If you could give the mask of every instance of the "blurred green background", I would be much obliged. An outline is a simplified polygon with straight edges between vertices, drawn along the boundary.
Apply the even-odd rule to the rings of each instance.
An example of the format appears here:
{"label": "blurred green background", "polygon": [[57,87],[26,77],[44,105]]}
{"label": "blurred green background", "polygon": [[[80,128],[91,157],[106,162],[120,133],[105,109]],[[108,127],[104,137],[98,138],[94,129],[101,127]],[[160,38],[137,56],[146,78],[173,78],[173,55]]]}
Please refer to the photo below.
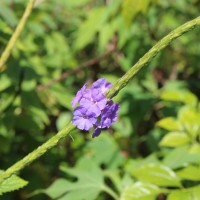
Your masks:
{"label": "blurred green background", "polygon": [[[98,138],[92,139],[91,133],[75,131],[42,157],[27,167],[20,173],[20,177],[28,181],[28,185],[22,189],[1,196],[1,200],[22,200],[26,199],[35,200],[55,199],[64,200],[107,200],[114,199],[112,192],[116,194],[120,200],[183,200],[200,199],[200,105],[199,101],[200,93],[200,43],[199,39],[200,27],[176,40],[143,69],[136,76],[113,100],[120,104],[119,120],[108,130],[104,131]],[[145,53],[159,40],[175,28],[199,15],[200,7],[200,0],[171,0],[165,1],[155,0],[49,0],[37,0],[35,6],[21,35],[15,46],[4,70],[0,75],[0,168],[4,170],[26,155],[54,135],[70,121],[72,116],[72,108],[70,103],[77,90],[86,82],[91,83],[99,78],[105,77],[109,82],[115,83]],[[0,0],[0,53],[2,53],[22,15],[27,4],[27,0]]]}

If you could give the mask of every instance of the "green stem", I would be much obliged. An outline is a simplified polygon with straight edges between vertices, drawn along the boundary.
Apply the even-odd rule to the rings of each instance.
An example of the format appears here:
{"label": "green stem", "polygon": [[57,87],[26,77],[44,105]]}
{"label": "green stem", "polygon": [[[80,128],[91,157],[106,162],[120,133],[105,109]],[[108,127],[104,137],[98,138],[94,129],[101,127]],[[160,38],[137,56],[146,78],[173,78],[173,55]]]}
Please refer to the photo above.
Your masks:
{"label": "green stem", "polygon": [[200,25],[200,16],[184,24],[171,32],[157,43],[141,58],[139,60],[125,75],[120,78],[116,84],[111,88],[107,94],[107,97],[110,98],[114,97],[119,91],[125,87],[128,83],[135,75],[139,70],[147,64],[164,48],[169,45],[172,41],[178,37]]}
{"label": "green stem", "polygon": [[102,188],[104,189],[103,190],[112,197],[114,198],[112,199],[118,200],[119,198],[117,194],[112,190],[108,187],[106,186]]}
{"label": "green stem", "polygon": [[43,155],[46,151],[57,145],[57,144],[61,139],[66,137],[71,131],[75,129],[75,126],[70,122],[69,124],[46,142],[40,146],[35,150],[26,156],[21,160],[16,163],[9,168],[1,175],[0,179],[0,183],[2,183],[4,180],[17,173],[32,162]]}
{"label": "green stem", "polygon": [[[120,90],[124,88],[137,72],[155,57],[158,53],[160,51],[165,47],[171,43],[174,39],[191,30],[195,27],[199,25],[200,25],[200,17],[197,17],[174,30],[161,40],[144,55],[126,74],[115,84],[113,86],[109,91],[107,94],[107,97],[110,98],[114,97]],[[1,184],[4,180],[17,173],[21,170],[26,166],[41,156],[49,149],[55,146],[60,140],[68,135],[71,131],[75,129],[75,128],[71,122],[68,126],[59,132],[45,143],[29,154],[21,160],[9,168],[4,172],[0,178],[0,182]]]}
{"label": "green stem", "polygon": [[29,0],[28,4],[27,5],[23,15],[17,27],[11,37],[5,49],[0,58],[0,71],[4,70],[5,68],[5,66],[4,66],[6,62],[10,55],[11,51],[13,48],[22,31],[29,16],[31,12],[33,7],[36,0]]}

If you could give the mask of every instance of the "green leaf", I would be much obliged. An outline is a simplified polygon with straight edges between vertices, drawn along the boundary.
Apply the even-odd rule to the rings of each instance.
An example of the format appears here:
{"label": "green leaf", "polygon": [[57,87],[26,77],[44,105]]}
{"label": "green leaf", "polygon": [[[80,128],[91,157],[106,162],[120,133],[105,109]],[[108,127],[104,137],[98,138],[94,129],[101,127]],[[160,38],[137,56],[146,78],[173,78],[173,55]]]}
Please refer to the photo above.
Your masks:
{"label": "green leaf", "polygon": [[184,106],[179,110],[178,117],[178,118],[181,124],[183,124],[184,129],[195,139],[200,132],[200,112],[196,107],[190,106]]}
{"label": "green leaf", "polygon": [[52,198],[56,199],[57,198],[58,198],[64,194],[69,190],[73,188],[73,184],[65,179],[59,179],[57,180],[49,187],[45,190],[44,189],[44,193],[51,197]]}
{"label": "green leaf", "polygon": [[137,14],[140,12],[145,13],[149,5],[150,1],[151,0],[142,0],[144,1],[136,0],[126,0],[122,1],[122,15],[124,19],[124,20],[128,26],[130,25],[133,19],[136,15]]}
{"label": "green leaf", "polygon": [[188,143],[192,140],[191,139],[186,133],[182,132],[171,132],[169,133],[164,136],[159,144],[161,146],[175,147],[183,145]]}
{"label": "green leaf", "polygon": [[183,169],[178,171],[179,172],[176,172],[177,175],[183,179],[196,181],[200,180],[200,167],[190,165],[188,166],[187,167]]}
{"label": "green leaf", "polygon": [[11,78],[10,78],[5,74],[1,74],[1,78],[0,91],[2,91],[11,86],[12,83]]}
{"label": "green leaf", "polygon": [[140,182],[136,182],[136,183],[124,189],[124,191],[122,192],[120,200],[155,200],[156,196],[161,192],[161,189],[155,185],[147,183]]}
{"label": "green leaf", "polygon": [[[4,181],[2,181],[4,182],[0,184],[0,195],[4,194],[5,193],[20,189],[21,188],[22,188],[28,184],[28,182],[22,179],[15,175],[12,176]],[[0,177],[1,175],[2,174],[5,172],[3,170],[0,170]]]}
{"label": "green leaf", "polygon": [[167,90],[169,91],[165,91],[161,93],[160,98],[164,100],[169,101],[182,102],[186,104],[195,105],[196,105],[198,99],[197,98],[194,94],[188,91],[181,90],[177,90],[173,91],[174,90]]}
{"label": "green leaf", "polygon": [[171,131],[181,130],[181,126],[180,122],[175,119],[176,118],[171,117],[167,117],[165,118],[164,118],[160,120],[156,123],[156,125],[164,129]]}
{"label": "green leaf", "polygon": [[167,166],[160,164],[150,163],[145,165],[138,167],[140,168],[136,168],[132,171],[132,175],[135,176],[138,180],[154,184],[160,186],[181,186],[180,180],[179,179],[175,173],[174,171],[173,171]]}
{"label": "green leaf", "polygon": [[55,198],[61,200],[76,200],[82,198],[82,199],[93,200],[97,199],[98,196],[101,191],[106,187],[104,184],[103,173],[94,163],[91,159],[86,159],[84,158],[80,160],[76,167],[72,168],[68,168],[63,166],[61,166],[61,170],[67,174],[68,175],[74,176],[78,178],[78,181],[72,182],[62,179],[57,180],[56,182],[51,185],[48,189],[44,190],[44,192],[52,198]]}
{"label": "green leaf", "polygon": [[[89,142],[84,150],[85,150],[87,154],[89,154],[94,161],[99,165],[105,164],[109,170],[110,168],[115,169],[120,165],[122,164],[124,160],[121,154],[118,146],[116,142],[113,138],[113,137],[108,135],[108,132],[104,131],[103,131],[101,135],[98,139],[93,140]],[[104,151],[102,151],[102,146],[103,148]],[[106,155],[105,153],[106,151]]]}
{"label": "green leaf", "polygon": [[60,130],[66,126],[66,124],[70,122],[71,118],[72,117],[70,112],[65,112],[61,113],[56,121],[56,126],[58,130]]}
{"label": "green leaf", "polygon": [[103,21],[104,7],[99,7],[92,10],[88,13],[88,16],[86,20],[81,24],[79,29],[77,33],[77,39],[75,43],[75,47],[78,51],[79,50],[83,48],[93,41],[95,35],[102,25]]}
{"label": "green leaf", "polygon": [[182,147],[176,148],[166,155],[164,159],[163,158],[163,163],[173,169],[175,169],[186,166],[189,164],[199,164],[200,162],[200,156],[199,154],[189,153],[187,145]]}
{"label": "green leaf", "polygon": [[73,98],[73,95],[71,94],[69,89],[65,88],[60,85],[56,85],[50,88],[52,89],[49,90],[54,97],[55,97],[59,104],[63,106],[63,107],[67,107],[70,110],[72,110],[71,102]]}
{"label": "green leaf", "polygon": [[194,200],[191,195],[193,195],[191,193],[182,191],[181,190],[179,191],[175,191],[169,194],[168,198],[166,199],[169,200]]}
{"label": "green leaf", "polygon": [[72,0],[68,0],[67,2],[66,0],[66,4],[69,6],[75,7],[79,6],[83,6],[85,4],[90,2],[92,0],[82,0],[76,1]]}
{"label": "green leaf", "polygon": [[109,41],[113,35],[115,31],[115,28],[113,24],[111,23],[107,23],[109,24],[104,25],[104,28],[100,30],[99,35],[99,45],[100,49],[105,49],[106,45]]}
{"label": "green leaf", "polygon": [[13,11],[13,10],[6,6],[1,5],[0,8],[0,15],[9,25],[13,27],[17,25],[18,21],[18,19],[16,17],[14,12]]}
{"label": "green leaf", "polygon": [[190,153],[199,154],[200,156],[200,144],[198,143],[193,143],[190,147],[189,151]]}
{"label": "green leaf", "polygon": [[199,200],[200,194],[200,186],[198,185],[199,186],[189,188],[184,190],[180,190],[172,191],[169,195],[167,199],[168,200]]}

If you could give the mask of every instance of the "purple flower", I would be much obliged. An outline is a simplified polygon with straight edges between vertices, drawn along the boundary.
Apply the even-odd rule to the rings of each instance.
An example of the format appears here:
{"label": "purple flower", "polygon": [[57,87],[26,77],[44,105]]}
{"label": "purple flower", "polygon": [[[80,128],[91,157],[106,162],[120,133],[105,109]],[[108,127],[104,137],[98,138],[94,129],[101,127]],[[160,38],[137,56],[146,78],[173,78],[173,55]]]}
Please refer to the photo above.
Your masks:
{"label": "purple flower", "polygon": [[119,110],[119,105],[110,100],[107,100],[104,94],[107,92],[110,87],[112,87],[112,84],[106,81],[106,79],[102,78],[93,83],[91,87],[88,89],[86,89],[87,85],[88,84],[84,84],[82,88],[78,91],[75,97],[72,101],[71,103],[74,108],[79,102],[79,106],[74,109],[73,113],[73,117],[72,121],[75,126],[80,129],[88,131],[90,128],[95,127],[95,130],[92,136],[92,137],[96,137],[100,135],[102,129],[109,128],[113,122],[114,123],[117,119],[117,114]]}
{"label": "purple flower", "polygon": [[118,114],[119,108],[120,108],[118,104],[112,102],[114,101],[110,100],[107,104],[106,107],[102,110],[101,115],[101,120],[98,127],[101,128],[108,128],[112,125],[111,124],[118,120],[117,116],[117,112]]}
{"label": "purple flower", "polygon": [[106,91],[107,92],[108,89],[112,87],[112,84],[108,82],[107,82],[105,78],[102,78],[96,81],[92,84],[92,88],[99,89],[104,95]]}
{"label": "purple flower", "polygon": [[100,135],[102,129],[100,128],[96,128],[93,134],[92,133],[92,138],[97,137]]}
{"label": "purple flower", "polygon": [[110,100],[107,104],[105,108],[101,111],[101,118],[100,122],[97,122],[96,125],[97,126],[92,136],[93,138],[99,136],[101,132],[101,130],[105,128],[109,128],[113,122],[117,121],[117,114],[119,110],[119,108],[120,108],[118,104],[112,103],[114,102]]}
{"label": "purple flower", "polygon": [[95,113],[97,117],[98,116],[101,114],[101,110],[103,110],[106,106],[107,100],[105,96],[99,91],[101,90],[93,89],[88,89],[87,92],[86,91],[80,101],[80,105],[85,107],[86,108],[90,111]]}
{"label": "purple flower", "polygon": [[96,114],[92,112],[89,112],[86,108],[82,106],[78,106],[73,112],[73,116],[74,115],[72,120],[73,124],[77,126],[79,129],[88,131],[89,129],[93,127],[93,126],[97,121]]}
{"label": "purple flower", "polygon": [[73,107],[77,106],[75,105],[78,104],[81,99],[86,91],[87,83],[85,83],[82,88],[78,91],[76,95],[73,99],[71,103],[72,104],[72,108]]}

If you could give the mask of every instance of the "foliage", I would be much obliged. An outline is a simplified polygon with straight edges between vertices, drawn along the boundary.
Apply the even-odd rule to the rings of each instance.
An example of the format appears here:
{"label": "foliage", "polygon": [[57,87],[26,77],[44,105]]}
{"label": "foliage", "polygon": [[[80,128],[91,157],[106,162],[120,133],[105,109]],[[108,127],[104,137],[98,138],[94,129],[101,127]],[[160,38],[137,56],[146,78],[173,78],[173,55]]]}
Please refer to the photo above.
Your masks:
{"label": "foliage", "polygon": [[[29,186],[15,192],[4,194],[1,199],[33,199],[41,200],[49,198],[62,200],[67,199],[89,199],[152,200],[156,199],[177,200],[188,200],[200,197],[199,188],[200,176],[199,172],[200,164],[200,104],[199,63],[199,28],[175,41],[172,45],[162,52],[144,69],[115,97],[115,101],[120,103],[119,121],[108,130],[103,132],[99,138],[91,139],[91,133],[75,131],[55,148],[51,150],[40,159],[21,172],[20,176],[29,181]],[[5,169],[39,146],[67,124],[71,119],[72,108],[70,103],[77,90],[87,81],[91,83],[98,78],[103,77],[113,83],[132,67],[131,66],[161,38],[176,27],[199,15],[200,0],[190,1],[161,1],[153,0],[137,1],[123,0],[104,1],[78,0],[42,1],[38,0],[19,39],[16,44],[0,78],[0,155],[1,169]],[[0,53],[2,53],[23,13],[27,1],[23,0],[13,1],[1,0],[0,5]],[[0,193],[16,190],[25,186],[27,182],[15,175],[8,180],[5,188],[1,185]]]}
{"label": "foliage", "polygon": [[[14,175],[12,176],[3,182],[1,185],[0,191],[0,195],[4,194],[4,193],[13,191],[21,188],[27,185],[28,183],[28,182]],[[2,172],[4,171],[0,170],[0,174],[4,173]]]}

